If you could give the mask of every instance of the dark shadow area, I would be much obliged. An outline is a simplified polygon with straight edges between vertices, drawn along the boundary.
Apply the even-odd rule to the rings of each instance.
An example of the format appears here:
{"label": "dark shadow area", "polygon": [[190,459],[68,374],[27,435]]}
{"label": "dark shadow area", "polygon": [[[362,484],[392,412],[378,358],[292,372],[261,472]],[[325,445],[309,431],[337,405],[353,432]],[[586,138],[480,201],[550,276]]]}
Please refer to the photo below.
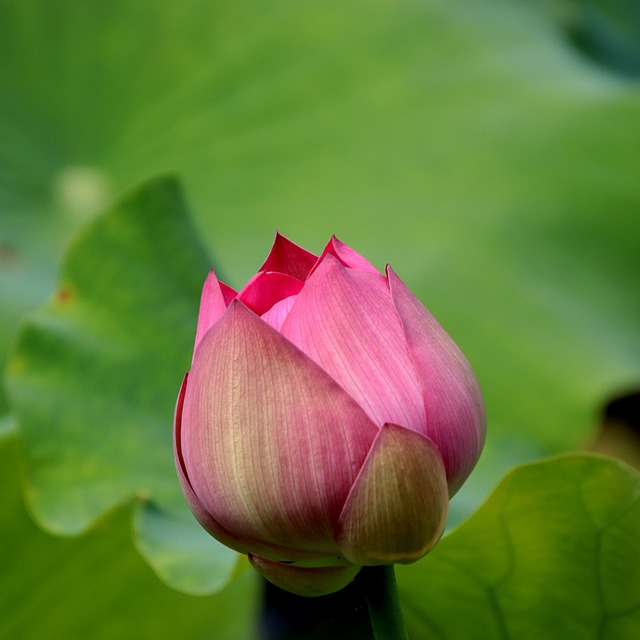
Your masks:
{"label": "dark shadow area", "polygon": [[589,451],[615,457],[640,470],[640,390],[632,390],[614,398],[604,408],[598,432],[587,448]]}
{"label": "dark shadow area", "polygon": [[300,597],[287,592],[265,581],[264,586],[263,606],[260,618],[260,640],[373,640],[373,633],[370,623],[368,610],[364,597],[363,590],[358,577],[355,581],[338,593],[314,598]]}

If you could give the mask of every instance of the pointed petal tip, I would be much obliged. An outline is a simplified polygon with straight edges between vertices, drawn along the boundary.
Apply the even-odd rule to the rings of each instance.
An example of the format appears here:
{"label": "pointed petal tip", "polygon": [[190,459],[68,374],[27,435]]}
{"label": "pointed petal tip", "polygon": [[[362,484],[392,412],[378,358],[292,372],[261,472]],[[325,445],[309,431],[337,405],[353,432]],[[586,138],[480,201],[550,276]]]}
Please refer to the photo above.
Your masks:
{"label": "pointed petal tip", "polygon": [[337,256],[346,266],[353,268],[371,272],[380,275],[379,270],[358,252],[348,245],[340,240],[334,235],[331,241]]}
{"label": "pointed petal tip", "polygon": [[236,298],[231,301],[227,309],[228,314],[232,316],[235,315],[242,315],[258,317],[240,298]]}
{"label": "pointed petal tip", "polygon": [[276,244],[276,242],[282,242],[294,244],[288,237],[283,234],[277,229],[276,229],[274,237],[274,241],[273,244]]}
{"label": "pointed petal tip", "polygon": [[342,266],[349,268],[367,271],[380,275],[379,271],[366,259],[348,245],[337,238],[334,233],[324,248],[318,260],[312,269],[310,275],[314,273],[319,267],[324,262],[331,256],[341,263]]}
{"label": "pointed petal tip", "polygon": [[258,273],[272,271],[288,275],[302,281],[306,280],[318,257],[292,241],[278,231],[277,230],[272,247],[265,261],[258,271]]}
{"label": "pointed petal tip", "polygon": [[215,270],[211,268],[203,284],[200,302],[194,348],[194,353],[206,333],[217,321],[224,313],[228,305],[236,297],[236,292],[229,286],[218,280]]}
{"label": "pointed petal tip", "polygon": [[253,567],[265,578],[273,584],[285,590],[300,596],[309,597],[317,597],[337,592],[347,586],[356,576],[361,567],[345,563],[328,566],[312,567],[268,560],[261,557],[249,554],[249,560]]}

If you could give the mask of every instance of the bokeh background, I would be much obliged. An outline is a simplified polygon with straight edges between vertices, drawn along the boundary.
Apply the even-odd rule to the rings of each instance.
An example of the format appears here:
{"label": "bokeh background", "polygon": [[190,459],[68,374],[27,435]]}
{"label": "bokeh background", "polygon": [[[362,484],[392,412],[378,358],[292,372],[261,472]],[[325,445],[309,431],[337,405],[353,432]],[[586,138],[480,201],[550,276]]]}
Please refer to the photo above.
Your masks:
{"label": "bokeh background", "polygon": [[[487,402],[490,436],[476,475],[452,504],[452,527],[471,512],[512,465],[558,452],[593,447],[603,407],[612,399],[640,388],[640,6],[632,0],[435,0],[249,1],[0,0],[0,358],[6,362],[20,321],[54,292],[60,261],[71,239],[119,195],[157,173],[172,172],[181,181],[198,233],[220,275],[239,288],[264,260],[276,229],[316,253],[334,233],[382,269],[389,262],[462,347],[478,374]],[[8,396],[0,392],[0,422],[3,489],[0,542],[0,636],[10,638],[206,637],[215,611],[219,638],[246,638],[257,596],[248,574],[218,597],[193,598],[173,591],[157,579],[132,546],[127,504],[102,516],[82,538],[56,538],[42,531],[28,515],[21,489],[30,482]],[[228,618],[230,602],[247,613]]]}

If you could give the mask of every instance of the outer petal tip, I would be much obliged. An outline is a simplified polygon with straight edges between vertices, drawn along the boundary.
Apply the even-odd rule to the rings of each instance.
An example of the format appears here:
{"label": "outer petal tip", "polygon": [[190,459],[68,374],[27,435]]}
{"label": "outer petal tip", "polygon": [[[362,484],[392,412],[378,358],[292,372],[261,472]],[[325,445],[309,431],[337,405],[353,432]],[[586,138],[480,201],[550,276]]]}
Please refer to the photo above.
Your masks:
{"label": "outer petal tip", "polygon": [[229,286],[219,281],[213,269],[211,269],[205,281],[202,291],[198,318],[194,350],[195,351],[206,333],[224,313],[228,305],[237,293]]}
{"label": "outer petal tip", "polygon": [[331,246],[332,253],[342,261],[345,266],[372,272],[379,275],[379,271],[367,260],[359,253],[333,235],[328,246]]}
{"label": "outer petal tip", "polygon": [[448,508],[448,492],[443,461],[434,443],[422,434],[393,424],[386,424],[379,433],[346,502],[339,520],[337,541],[345,558],[354,564],[371,565],[414,562],[427,553],[438,541],[444,530]]}
{"label": "outer petal tip", "polygon": [[325,595],[338,591],[345,587],[355,578],[361,567],[347,563],[343,563],[330,566],[312,567],[267,560],[261,557],[249,554],[249,560],[254,568],[264,577],[272,583],[285,590],[300,596],[313,597]]}
{"label": "outer petal tip", "polygon": [[329,256],[336,258],[342,265],[349,268],[371,272],[380,276],[379,271],[368,261],[364,257],[349,246],[340,240],[333,234],[311,272],[316,270],[322,262],[326,260]]}
{"label": "outer petal tip", "polygon": [[318,257],[298,245],[294,243],[283,235],[277,232],[270,253],[258,272],[276,272],[288,275],[299,280],[304,281],[308,276]]}

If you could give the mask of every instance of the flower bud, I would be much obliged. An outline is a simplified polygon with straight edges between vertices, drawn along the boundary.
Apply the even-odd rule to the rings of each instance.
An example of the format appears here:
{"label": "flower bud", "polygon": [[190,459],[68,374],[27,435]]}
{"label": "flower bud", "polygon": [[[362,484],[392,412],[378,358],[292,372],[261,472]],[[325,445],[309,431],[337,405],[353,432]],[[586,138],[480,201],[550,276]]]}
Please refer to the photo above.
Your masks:
{"label": "flower bud", "polygon": [[477,463],[485,438],[485,411],[477,380],[464,356],[438,323],[389,267],[383,276],[367,260],[333,237],[319,258],[278,234],[266,262],[239,293],[219,281],[212,270],[204,284],[191,371],[184,378],[176,407],[175,426],[176,463],[181,486],[196,518],[213,537],[248,557],[257,571],[279,586],[301,595],[320,595],[341,589],[353,579],[361,566],[413,562],[428,552],[443,534],[450,497],[457,491]]}

